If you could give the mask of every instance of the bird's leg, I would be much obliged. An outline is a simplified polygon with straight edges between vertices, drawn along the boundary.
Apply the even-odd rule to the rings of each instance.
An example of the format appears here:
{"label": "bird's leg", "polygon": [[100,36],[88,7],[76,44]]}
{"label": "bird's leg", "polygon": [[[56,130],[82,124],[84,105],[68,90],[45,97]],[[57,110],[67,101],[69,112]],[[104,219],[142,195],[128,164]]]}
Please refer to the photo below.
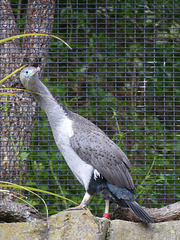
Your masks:
{"label": "bird's leg", "polygon": [[110,201],[109,200],[105,200],[105,214],[104,212],[103,217],[110,219],[111,217],[110,213],[109,215],[109,211]]}
{"label": "bird's leg", "polygon": [[105,200],[105,213],[108,213],[109,215],[109,211],[110,201],[109,200]]}
{"label": "bird's leg", "polygon": [[81,204],[76,207],[69,208],[64,211],[78,210],[82,210],[87,208],[86,207],[92,196],[93,195],[91,195],[87,192],[86,192],[82,200]]}

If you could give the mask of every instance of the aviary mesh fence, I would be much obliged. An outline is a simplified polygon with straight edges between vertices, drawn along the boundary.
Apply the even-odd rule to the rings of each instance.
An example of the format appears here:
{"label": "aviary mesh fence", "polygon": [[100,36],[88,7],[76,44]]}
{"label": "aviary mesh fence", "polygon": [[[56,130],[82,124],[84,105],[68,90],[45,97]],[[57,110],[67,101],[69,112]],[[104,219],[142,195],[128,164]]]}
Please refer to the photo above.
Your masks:
{"label": "aviary mesh fence", "polygon": [[[132,164],[132,175],[137,187],[137,199],[140,204],[150,207],[159,207],[176,202],[180,197],[180,103],[180,20],[179,16],[180,4],[178,0],[144,1],[120,1],[116,0],[94,1],[71,1],[57,0],[55,6],[52,34],[59,36],[69,44],[73,49],[72,51],[56,39],[50,39],[48,54],[45,59],[45,68],[41,77],[43,81],[59,99],[67,107],[92,121],[98,126],[125,151]],[[53,192],[66,197],[76,202],[80,203],[84,193],[84,189],[77,181],[67,166],[56,146],[45,114],[37,107],[30,147],[23,152],[27,162],[26,185]],[[22,33],[26,22],[26,12],[31,3],[37,12],[42,3],[53,8],[52,1],[24,1],[11,0],[11,5],[19,32]],[[40,193],[48,205],[49,211],[53,213],[73,205],[69,202],[51,195]],[[88,208],[95,214],[101,216],[105,205],[100,197],[94,196]],[[28,197],[39,210],[44,209],[43,205],[33,194]],[[28,32],[38,32],[42,30],[46,33],[51,33],[49,29],[32,29]],[[1,142],[6,140],[7,134],[1,128]],[[8,26],[0,25],[0,32],[11,26],[11,20]],[[11,119],[9,115],[9,130],[13,131]],[[35,67],[39,64],[39,53],[34,63]],[[1,166],[4,162],[4,156],[1,149]],[[39,45],[40,50],[42,38],[38,37]],[[28,52],[31,46],[22,50]],[[47,12],[44,18],[50,18]],[[41,22],[41,14],[37,20]],[[9,67],[13,60],[9,59]]]}

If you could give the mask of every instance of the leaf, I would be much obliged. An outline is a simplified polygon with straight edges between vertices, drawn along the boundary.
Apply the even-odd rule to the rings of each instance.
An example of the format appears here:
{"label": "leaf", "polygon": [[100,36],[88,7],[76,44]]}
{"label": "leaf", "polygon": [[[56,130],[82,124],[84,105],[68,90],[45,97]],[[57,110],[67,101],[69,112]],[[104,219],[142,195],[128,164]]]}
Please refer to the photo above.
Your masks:
{"label": "leaf", "polygon": [[20,156],[21,161],[25,161],[29,155],[29,152],[22,152],[21,151]]}

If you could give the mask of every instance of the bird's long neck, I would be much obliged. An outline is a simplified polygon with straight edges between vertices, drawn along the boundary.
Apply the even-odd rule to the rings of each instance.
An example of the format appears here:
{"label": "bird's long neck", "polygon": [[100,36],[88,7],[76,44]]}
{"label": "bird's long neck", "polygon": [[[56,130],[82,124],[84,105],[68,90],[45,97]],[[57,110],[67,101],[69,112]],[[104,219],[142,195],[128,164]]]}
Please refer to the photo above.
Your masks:
{"label": "bird's long neck", "polygon": [[60,117],[61,117],[65,116],[65,112],[62,105],[58,103],[56,99],[54,98],[52,94],[46,86],[38,79],[38,81],[36,78],[35,82],[34,80],[32,85],[31,83],[31,89],[29,88],[33,93],[32,93],[35,99],[43,110],[45,111],[49,119],[50,118],[54,116],[54,114],[60,113],[59,116]]}

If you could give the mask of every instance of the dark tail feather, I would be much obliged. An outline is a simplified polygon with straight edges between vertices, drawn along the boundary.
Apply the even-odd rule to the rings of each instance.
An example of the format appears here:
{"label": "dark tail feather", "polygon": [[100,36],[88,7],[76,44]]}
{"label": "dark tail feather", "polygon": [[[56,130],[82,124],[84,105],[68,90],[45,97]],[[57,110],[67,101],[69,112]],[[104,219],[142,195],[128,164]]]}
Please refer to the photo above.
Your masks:
{"label": "dark tail feather", "polygon": [[136,201],[126,200],[124,200],[125,202],[128,206],[128,207],[132,209],[133,211],[143,222],[148,223],[154,223],[154,222],[151,218],[140,206]]}
{"label": "dark tail feather", "polygon": [[116,202],[117,203],[121,206],[124,207],[128,207],[132,209],[133,211],[143,222],[148,223],[154,223],[154,222],[151,218],[140,206],[135,200],[133,196],[132,192],[127,189],[123,188],[118,188],[114,185],[113,185],[108,182],[107,181],[107,186],[109,190],[109,193],[112,194],[112,201]]}

